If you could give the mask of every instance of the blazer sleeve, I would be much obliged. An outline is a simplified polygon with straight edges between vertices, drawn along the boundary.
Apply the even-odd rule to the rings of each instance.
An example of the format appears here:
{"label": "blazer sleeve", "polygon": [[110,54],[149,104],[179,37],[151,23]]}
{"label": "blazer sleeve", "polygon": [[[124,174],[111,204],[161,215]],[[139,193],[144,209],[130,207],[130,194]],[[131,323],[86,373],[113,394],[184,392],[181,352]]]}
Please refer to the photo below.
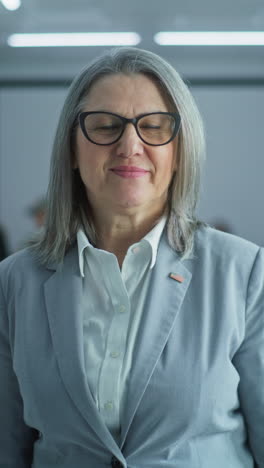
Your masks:
{"label": "blazer sleeve", "polygon": [[264,249],[260,249],[256,257],[249,279],[247,294],[245,336],[243,342],[233,361],[238,371],[240,377],[239,390],[239,396],[248,431],[248,442],[255,460],[255,464],[256,468],[264,468]]}
{"label": "blazer sleeve", "polygon": [[3,291],[0,277],[0,468],[29,468],[32,466],[33,446],[37,432],[26,425],[23,419],[23,402],[20,394],[18,382],[12,366],[12,357],[9,339],[9,326]]}

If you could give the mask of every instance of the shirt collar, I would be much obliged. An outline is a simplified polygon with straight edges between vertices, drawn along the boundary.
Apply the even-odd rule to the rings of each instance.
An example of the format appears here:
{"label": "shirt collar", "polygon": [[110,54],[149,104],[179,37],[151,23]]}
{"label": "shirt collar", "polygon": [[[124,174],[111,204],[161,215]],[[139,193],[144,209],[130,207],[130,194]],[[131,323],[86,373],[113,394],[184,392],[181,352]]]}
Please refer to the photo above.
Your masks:
{"label": "shirt collar", "polygon": [[84,277],[84,251],[86,247],[93,247],[91,243],[89,241],[85,233],[82,228],[80,228],[77,233],[77,243],[78,249],[79,265],[81,276]]}
{"label": "shirt collar", "polygon": [[143,240],[147,241],[150,245],[152,250],[152,257],[151,261],[150,268],[153,268],[156,262],[158,248],[161,236],[165,226],[167,218],[164,214],[161,219],[159,221],[154,227],[142,240]]}
{"label": "shirt collar", "polygon": [[[160,239],[166,223],[167,218],[164,214],[159,221],[154,227],[140,242],[145,241],[150,245],[152,252],[152,257],[151,261],[150,268],[153,268],[156,262],[158,248]],[[78,251],[79,265],[81,276],[84,277],[84,251],[87,247],[94,248],[90,242],[82,228],[80,228],[77,233],[77,241]]]}

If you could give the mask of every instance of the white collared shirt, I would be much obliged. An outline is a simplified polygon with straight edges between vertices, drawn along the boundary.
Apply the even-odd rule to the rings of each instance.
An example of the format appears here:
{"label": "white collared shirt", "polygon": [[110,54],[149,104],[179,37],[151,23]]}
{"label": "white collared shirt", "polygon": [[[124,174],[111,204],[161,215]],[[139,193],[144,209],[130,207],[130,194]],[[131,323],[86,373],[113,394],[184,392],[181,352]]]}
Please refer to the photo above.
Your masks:
{"label": "white collared shirt", "polygon": [[121,271],[115,254],[93,247],[82,230],[78,231],[77,238],[80,272],[83,278],[83,295],[82,299],[83,319],[84,358],[88,385],[96,405],[106,425],[118,443],[120,434],[122,417],[123,415],[132,360],[132,355],[141,318],[144,311],[144,304],[149,284],[152,269],[155,265],[159,242],[166,222],[167,217],[163,216],[156,226],[139,242],[130,246],[124,259]]}

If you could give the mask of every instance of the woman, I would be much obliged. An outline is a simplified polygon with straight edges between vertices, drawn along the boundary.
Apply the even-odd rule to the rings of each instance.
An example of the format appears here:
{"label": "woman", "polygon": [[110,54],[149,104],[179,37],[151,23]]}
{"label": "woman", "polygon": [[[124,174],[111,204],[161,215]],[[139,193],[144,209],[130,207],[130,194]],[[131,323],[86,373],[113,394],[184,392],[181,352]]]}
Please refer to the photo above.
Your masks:
{"label": "woman", "polygon": [[4,261],[0,268],[1,287],[0,344],[1,373],[0,404],[0,468],[106,467],[151,468],[157,467],[198,468],[264,468],[264,394],[263,390],[264,350],[264,254],[258,246],[230,235],[218,232],[196,221],[195,212],[204,147],[201,119],[189,91],[173,68],[157,55],[138,49],[122,48],[110,52],[96,60],[74,81],[63,108],[54,143],[48,199],[48,213],[44,234],[34,245]]}

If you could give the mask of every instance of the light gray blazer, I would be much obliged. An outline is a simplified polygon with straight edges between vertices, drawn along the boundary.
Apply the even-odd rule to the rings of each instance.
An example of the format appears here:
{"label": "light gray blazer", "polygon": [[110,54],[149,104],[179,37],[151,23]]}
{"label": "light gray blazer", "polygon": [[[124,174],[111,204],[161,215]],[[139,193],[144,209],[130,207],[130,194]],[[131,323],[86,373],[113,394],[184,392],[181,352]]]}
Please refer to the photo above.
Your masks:
{"label": "light gray blazer", "polygon": [[[82,281],[79,270],[77,248],[73,247],[66,256],[61,271],[55,267],[45,268],[35,262],[29,250],[25,250],[10,257],[0,264],[0,468],[104,468],[111,465],[113,455],[127,468],[264,468],[264,252],[255,245],[236,237],[203,227],[196,234],[193,258],[184,261],[170,248],[164,234],[161,241],[134,353],[127,397],[127,403],[122,423],[121,444],[117,445],[106,428],[96,408],[86,380],[83,351],[81,296],[82,292]],[[176,280],[170,277],[171,273],[182,277],[183,281]]]}

